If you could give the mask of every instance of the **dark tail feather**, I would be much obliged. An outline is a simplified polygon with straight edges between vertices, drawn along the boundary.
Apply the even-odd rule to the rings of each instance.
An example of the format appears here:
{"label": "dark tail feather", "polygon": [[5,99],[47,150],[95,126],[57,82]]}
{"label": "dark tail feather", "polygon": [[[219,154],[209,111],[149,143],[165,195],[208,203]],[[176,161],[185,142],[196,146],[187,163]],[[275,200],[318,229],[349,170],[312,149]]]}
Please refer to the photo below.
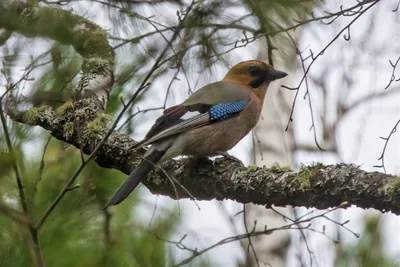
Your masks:
{"label": "dark tail feather", "polygon": [[145,177],[154,167],[155,164],[162,158],[166,151],[158,151],[154,149],[153,151],[149,151],[150,153],[144,157],[144,158],[132,172],[107,204],[104,208],[105,209],[111,205],[115,205],[123,201],[139,184]]}

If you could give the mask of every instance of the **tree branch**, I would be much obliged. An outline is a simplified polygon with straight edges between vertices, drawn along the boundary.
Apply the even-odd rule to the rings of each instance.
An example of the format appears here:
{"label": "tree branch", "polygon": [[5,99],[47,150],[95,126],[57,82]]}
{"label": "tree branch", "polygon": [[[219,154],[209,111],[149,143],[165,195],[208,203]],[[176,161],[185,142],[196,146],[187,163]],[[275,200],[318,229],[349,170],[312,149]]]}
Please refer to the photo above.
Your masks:
{"label": "tree branch", "polygon": [[7,216],[14,221],[20,224],[25,225],[29,225],[31,221],[25,214],[16,210],[12,208],[0,201],[0,212]]}
{"label": "tree branch", "polygon": [[[173,177],[187,189],[197,200],[228,199],[243,203],[251,203],[269,206],[273,205],[282,206],[286,205],[312,207],[323,209],[337,205],[345,201],[362,208],[374,208],[382,211],[391,211],[396,214],[400,214],[400,178],[377,172],[365,172],[357,166],[348,164],[329,165],[317,164],[313,166],[302,166],[299,172],[295,172],[288,169],[275,166],[269,168],[252,166],[244,168],[240,163],[224,158],[213,161],[206,159],[185,158],[178,160],[172,160],[165,163],[150,174],[143,183],[147,186],[152,193],[166,195],[176,199],[189,198],[188,194],[178,186],[176,192],[169,179],[165,176],[164,172]],[[50,131],[53,136],[82,149],[83,153],[90,154],[98,142],[100,142],[108,130],[99,102],[92,99],[84,99],[71,103],[56,112],[49,107],[37,108],[22,112],[13,110],[8,115],[15,121],[27,124],[40,126]],[[136,142],[125,135],[114,131],[99,150],[95,160],[100,166],[107,168],[115,168],[127,174],[131,172],[143,155],[144,149],[133,150],[129,148]],[[87,114],[80,116],[77,121],[75,114]],[[82,121],[92,121],[82,125]],[[75,127],[78,122],[80,127]]]}
{"label": "tree branch", "polygon": [[0,1],[0,29],[4,29],[9,32],[15,31],[27,37],[47,37],[62,44],[71,45],[84,59],[82,66],[82,76],[77,91],[84,95],[95,95],[103,104],[103,110],[105,107],[114,81],[113,74],[115,53],[108,41],[106,32],[101,27],[90,21],[80,16],[74,14],[68,10],[39,6],[28,1],[24,2],[14,1]]}

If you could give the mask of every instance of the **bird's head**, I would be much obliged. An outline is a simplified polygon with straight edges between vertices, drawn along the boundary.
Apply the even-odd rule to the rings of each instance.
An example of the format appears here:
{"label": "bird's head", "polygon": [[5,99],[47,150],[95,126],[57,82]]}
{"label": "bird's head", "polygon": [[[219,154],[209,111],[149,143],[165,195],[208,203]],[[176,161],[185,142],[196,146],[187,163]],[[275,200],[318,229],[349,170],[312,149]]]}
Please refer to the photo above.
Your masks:
{"label": "bird's head", "polygon": [[224,81],[227,81],[241,84],[255,90],[262,88],[266,88],[272,81],[283,78],[288,74],[281,71],[276,70],[271,66],[261,61],[257,60],[248,60],[237,64],[230,69],[224,79]]}

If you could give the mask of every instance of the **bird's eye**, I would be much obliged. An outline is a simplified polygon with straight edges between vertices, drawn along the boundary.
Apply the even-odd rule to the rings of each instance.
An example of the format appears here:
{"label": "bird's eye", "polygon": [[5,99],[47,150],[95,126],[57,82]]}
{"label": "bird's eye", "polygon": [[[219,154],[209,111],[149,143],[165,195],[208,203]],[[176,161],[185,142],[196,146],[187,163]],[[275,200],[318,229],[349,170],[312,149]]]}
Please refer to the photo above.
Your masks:
{"label": "bird's eye", "polygon": [[257,66],[250,66],[249,69],[249,73],[253,76],[259,76],[261,72],[260,68]]}

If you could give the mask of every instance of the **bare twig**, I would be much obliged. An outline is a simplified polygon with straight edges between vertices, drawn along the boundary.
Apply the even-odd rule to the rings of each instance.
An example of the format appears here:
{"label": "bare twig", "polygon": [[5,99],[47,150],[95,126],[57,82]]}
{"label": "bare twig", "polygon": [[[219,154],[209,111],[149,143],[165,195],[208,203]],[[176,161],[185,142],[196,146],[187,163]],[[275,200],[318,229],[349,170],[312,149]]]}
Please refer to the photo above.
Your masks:
{"label": "bare twig", "polygon": [[[9,152],[12,158],[12,163],[15,174],[17,184],[18,188],[21,205],[24,213],[30,221],[31,216],[29,212],[25,194],[21,176],[17,164],[15,155],[8,130],[6,120],[1,102],[2,102],[2,97],[0,97],[0,116],[7,145]],[[44,266],[43,263],[42,255],[40,247],[38,238],[37,231],[30,223],[29,225],[29,231],[31,236],[33,249],[34,259],[35,265],[38,267]]]}
{"label": "bare twig", "polygon": [[[251,239],[251,236],[248,236],[248,245],[247,254],[251,248],[252,254],[253,252],[254,259],[256,263],[257,267],[260,267],[259,260],[255,249]],[[256,226],[256,222],[255,220],[254,225],[252,231],[250,232],[247,225],[246,218],[246,207],[244,203],[243,205],[243,223],[245,228],[245,232],[248,234],[255,231]]]}
{"label": "bare twig", "polygon": [[[305,70],[303,75],[299,83],[296,87],[292,87],[282,86],[285,88],[292,90],[299,90],[301,86],[306,79],[308,73],[313,65],[319,57],[323,55],[326,51],[337,39],[341,37],[343,33],[349,29],[352,25],[355,22],[372,7],[380,1],[374,1],[370,0],[372,1],[363,1],[363,4],[367,3],[371,3],[369,6],[362,10],[357,13],[357,16],[352,20],[343,28],[339,31],[335,37],[316,55],[311,51],[310,52],[311,60],[312,60]],[[294,119],[292,118],[294,106],[294,105],[293,103],[292,109],[292,111],[288,122],[287,128],[292,121]],[[295,103],[297,98],[298,92],[297,92],[294,100],[292,101]],[[307,91],[306,94],[308,94]]]}
{"label": "bare twig", "polygon": [[40,163],[39,169],[38,176],[36,180],[34,188],[34,192],[33,194],[35,197],[37,190],[37,188],[38,184],[41,180],[44,168],[44,159],[47,148],[50,142],[52,136],[50,135],[45,143],[42,156]]}
{"label": "bare twig", "polygon": [[[186,236],[186,234],[181,240],[177,242],[171,241],[166,241],[169,243],[176,244],[180,249],[187,250],[193,253],[193,255],[189,257],[174,265],[176,267],[185,265],[189,263],[201,255],[219,246],[229,243],[252,237],[257,236],[263,235],[267,235],[271,234],[276,231],[287,230],[309,230],[315,232],[322,233],[317,230],[310,227],[312,221],[318,218],[324,218],[326,219],[325,215],[344,206],[343,204],[327,211],[319,215],[317,215],[284,225],[283,226],[269,229],[265,228],[265,230],[259,231],[253,231],[246,233],[230,237],[223,239],[204,249],[200,250],[194,250],[181,243]],[[301,225],[307,223],[306,227]]]}
{"label": "bare twig", "polygon": [[394,64],[390,59],[389,62],[392,68],[392,72],[390,80],[386,87],[384,89],[386,90],[393,82],[397,82],[400,81],[400,78],[396,79],[395,73],[397,66],[400,61],[400,55]]}
{"label": "bare twig", "polygon": [[388,136],[387,137],[383,137],[381,136],[380,138],[385,141],[383,149],[381,154],[378,160],[381,161],[381,165],[375,165],[374,167],[378,168],[382,168],[386,174],[385,159],[385,155],[387,147],[391,138],[393,134],[397,132],[397,127],[399,126],[400,122],[400,120],[398,120],[391,130]]}
{"label": "bare twig", "polygon": [[25,214],[18,211],[10,207],[2,202],[0,202],[0,212],[12,219],[14,221],[23,225],[28,226],[29,226],[31,222],[30,220]]}

